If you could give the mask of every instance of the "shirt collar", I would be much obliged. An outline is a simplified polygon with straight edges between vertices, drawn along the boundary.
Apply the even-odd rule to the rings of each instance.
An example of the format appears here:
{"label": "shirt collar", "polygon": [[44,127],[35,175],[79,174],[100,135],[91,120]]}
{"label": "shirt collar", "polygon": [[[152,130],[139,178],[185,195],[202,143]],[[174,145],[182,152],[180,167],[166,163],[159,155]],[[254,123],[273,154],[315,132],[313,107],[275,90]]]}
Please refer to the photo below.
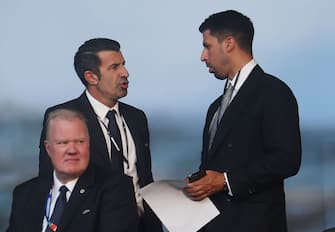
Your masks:
{"label": "shirt collar", "polygon": [[55,173],[55,170],[53,173],[54,186],[53,187],[53,196],[57,194],[59,192],[59,188],[63,185],[65,185],[70,193],[71,194],[73,190],[75,185],[77,182],[79,178],[79,177],[76,178],[70,181],[65,184],[61,183],[61,182],[57,177]]}
{"label": "shirt collar", "polygon": [[[236,84],[234,91],[236,91],[240,88],[247,78],[251,72],[257,64],[256,60],[254,59],[251,60],[241,68],[239,76],[238,81]],[[233,87],[236,80],[237,74],[238,74],[237,72],[232,80],[228,79],[228,81]]]}
{"label": "shirt collar", "polygon": [[85,92],[87,97],[97,116],[102,120],[104,120],[109,110],[115,110],[118,116],[119,114],[120,116],[119,109],[119,104],[117,101],[116,104],[111,108],[107,107],[107,106],[100,102],[96,99],[86,90]]}

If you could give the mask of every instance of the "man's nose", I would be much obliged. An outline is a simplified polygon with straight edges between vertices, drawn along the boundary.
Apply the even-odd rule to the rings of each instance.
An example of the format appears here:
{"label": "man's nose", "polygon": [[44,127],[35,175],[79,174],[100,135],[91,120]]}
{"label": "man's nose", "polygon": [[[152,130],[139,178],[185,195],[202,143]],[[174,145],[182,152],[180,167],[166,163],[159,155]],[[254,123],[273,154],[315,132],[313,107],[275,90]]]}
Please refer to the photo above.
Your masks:
{"label": "man's nose", "polygon": [[75,142],[70,142],[68,145],[67,149],[67,153],[70,154],[76,154],[78,150],[77,146]]}
{"label": "man's nose", "polygon": [[206,48],[205,50],[204,48],[201,54],[201,57],[200,58],[202,62],[206,62],[208,60],[208,56]]}
{"label": "man's nose", "polygon": [[122,71],[122,76],[128,78],[129,77],[129,73],[126,67],[125,66],[121,67],[123,68]]}

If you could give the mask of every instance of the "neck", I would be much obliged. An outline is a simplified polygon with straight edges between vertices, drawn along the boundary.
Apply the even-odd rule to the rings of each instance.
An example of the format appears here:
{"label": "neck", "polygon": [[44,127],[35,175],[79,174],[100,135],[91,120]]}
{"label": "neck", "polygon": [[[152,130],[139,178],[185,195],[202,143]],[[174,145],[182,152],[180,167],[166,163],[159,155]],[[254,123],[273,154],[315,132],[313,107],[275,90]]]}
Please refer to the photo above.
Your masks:
{"label": "neck", "polygon": [[55,172],[55,174],[56,176],[59,181],[60,182],[64,185],[73,180],[77,178],[77,176],[71,176],[60,174],[62,173]]}
{"label": "neck", "polygon": [[90,94],[93,97],[98,101],[108,107],[111,108],[117,103],[117,100],[112,100],[114,99],[107,98],[101,95],[99,91],[97,91],[93,88],[89,88],[88,86],[87,90]]}
{"label": "neck", "polygon": [[236,73],[240,71],[246,64],[250,62],[253,58],[252,56],[245,53],[242,53],[235,57],[237,58],[233,60],[233,63],[231,71],[228,75],[228,77],[231,81],[235,77]]}

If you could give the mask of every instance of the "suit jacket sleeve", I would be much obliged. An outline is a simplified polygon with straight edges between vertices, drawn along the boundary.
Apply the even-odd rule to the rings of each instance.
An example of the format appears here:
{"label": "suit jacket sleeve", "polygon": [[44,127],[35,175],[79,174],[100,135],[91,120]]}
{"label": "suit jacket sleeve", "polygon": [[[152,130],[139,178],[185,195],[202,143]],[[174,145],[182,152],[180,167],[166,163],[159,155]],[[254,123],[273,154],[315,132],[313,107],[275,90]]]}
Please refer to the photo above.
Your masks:
{"label": "suit jacket sleeve", "polygon": [[146,176],[142,179],[144,180],[143,183],[140,183],[141,187],[142,187],[152,182],[153,182],[152,167],[151,157],[150,144],[150,137],[149,133],[148,122],[146,117],[144,113],[143,114],[143,126],[144,124],[143,131],[143,137],[145,142],[144,153],[146,154],[145,157],[145,170]]}
{"label": "suit jacket sleeve", "polygon": [[7,232],[11,232],[18,231],[18,227],[17,229],[18,224],[17,219],[18,217],[17,213],[20,212],[18,201],[17,192],[17,187],[16,187],[13,192],[12,205],[10,217],[9,223],[9,227],[7,228]]}
{"label": "suit jacket sleeve", "polygon": [[[290,89],[284,83],[278,82],[274,82],[264,83],[262,98],[261,117],[253,119],[255,124],[259,123],[261,125],[259,129],[259,139],[250,137],[250,143],[259,144],[252,147],[258,146],[260,148],[248,150],[244,150],[250,157],[250,161],[247,165],[239,166],[228,171],[229,184],[233,192],[234,196],[245,195],[251,194],[256,191],[274,183],[277,183],[288,177],[296,174],[299,170],[301,159],[301,148],[298,109],[296,100]],[[258,152],[253,154],[256,150]]]}
{"label": "suit jacket sleeve", "polygon": [[19,185],[14,188],[13,194],[12,207],[10,216],[9,225],[7,232],[30,231],[40,231],[42,228],[42,223],[45,211],[45,202],[47,193],[50,188],[50,183],[49,179],[43,179],[37,180],[37,178],[34,178]]}

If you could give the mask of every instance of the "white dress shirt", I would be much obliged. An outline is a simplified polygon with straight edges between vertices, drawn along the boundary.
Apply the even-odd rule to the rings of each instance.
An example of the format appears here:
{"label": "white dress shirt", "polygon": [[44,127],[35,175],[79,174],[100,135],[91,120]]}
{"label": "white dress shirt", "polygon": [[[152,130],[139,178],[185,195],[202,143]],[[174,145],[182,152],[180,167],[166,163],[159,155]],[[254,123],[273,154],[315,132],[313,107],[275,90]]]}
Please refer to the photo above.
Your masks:
{"label": "white dress shirt", "polygon": [[144,211],[143,202],[143,198],[140,196],[139,191],[140,188],[138,183],[139,179],[137,172],[136,161],[137,161],[136,150],[135,144],[133,138],[125,120],[121,114],[120,114],[118,101],[111,109],[97,100],[86,90],[86,95],[92,107],[96,114],[103,132],[109,153],[110,159],[113,155],[111,151],[111,140],[108,131],[107,127],[109,121],[106,117],[107,113],[111,110],[115,110],[116,112],[115,116],[116,122],[119,128],[122,142],[123,153],[128,162],[129,163],[123,162],[125,174],[132,177],[135,193],[135,197],[137,202],[137,206],[139,215],[141,215]]}
{"label": "white dress shirt", "polygon": [[[256,59],[252,59],[245,65],[244,65],[240,71],[240,73],[236,84],[234,90],[233,88],[233,92],[231,100],[231,102],[236,95],[243,84],[244,83],[251,72],[257,64],[255,60]],[[235,74],[234,78],[231,80],[229,79],[227,80],[233,87],[236,81],[236,78],[237,74]]]}

